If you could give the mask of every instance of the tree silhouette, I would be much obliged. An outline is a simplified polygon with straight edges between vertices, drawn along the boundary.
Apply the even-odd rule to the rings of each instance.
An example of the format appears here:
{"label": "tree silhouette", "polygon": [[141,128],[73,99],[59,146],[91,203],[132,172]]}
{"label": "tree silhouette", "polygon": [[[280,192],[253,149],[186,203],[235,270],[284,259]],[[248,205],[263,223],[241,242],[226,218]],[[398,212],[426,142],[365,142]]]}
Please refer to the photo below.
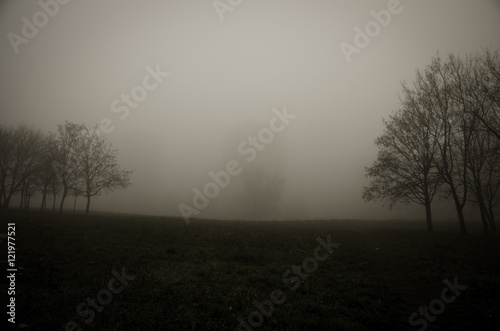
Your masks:
{"label": "tree silhouette", "polygon": [[52,166],[52,162],[56,159],[55,150],[56,152],[56,139],[54,133],[45,134],[40,150],[40,166],[35,176],[36,178],[35,182],[39,190],[42,194],[42,200],[40,208],[41,211],[46,211],[46,206],[47,194],[52,190],[54,203],[56,198],[58,182],[57,174],[55,172]]}
{"label": "tree silhouette", "polygon": [[452,197],[457,213],[461,234],[467,234],[463,210],[466,204],[478,204],[485,234],[496,229],[493,209],[499,199],[500,184],[499,179],[500,123],[499,118],[500,108],[499,54],[486,51],[482,54],[461,58],[452,54],[444,61],[438,56],[422,71],[418,71],[412,89],[403,84],[403,108],[384,122],[385,130],[382,136],[376,139],[376,144],[379,148],[379,155],[372,167],[366,169],[367,174],[372,180],[369,186],[364,188],[363,197],[367,200],[379,199],[391,201],[391,205],[397,202],[416,202],[426,206],[427,223],[428,229],[432,229],[430,214],[430,204],[438,186],[444,198]]}
{"label": "tree silhouette", "polygon": [[396,203],[408,203],[413,202],[424,206],[428,231],[433,231],[431,204],[440,184],[439,175],[434,165],[435,157],[437,153],[437,147],[431,132],[434,118],[423,109],[417,98],[410,90],[405,88],[404,93],[403,108],[387,121],[383,121],[385,129],[383,134],[374,141],[379,149],[378,158],[371,167],[365,168],[367,177],[371,179],[370,184],[363,189],[363,199],[367,201],[379,199],[383,201],[388,201],[391,209]]}
{"label": "tree silhouette", "polygon": [[0,201],[0,205],[5,208],[9,206],[11,199],[14,194],[21,193],[22,198],[27,189],[32,185],[33,175],[37,170],[39,165],[38,150],[42,143],[42,133],[26,125],[19,125],[13,128],[0,127],[0,136],[1,140],[0,147],[0,178],[1,184]]}
{"label": "tree silhouette", "polygon": [[77,150],[80,157],[79,167],[81,179],[81,190],[83,194],[87,199],[86,210],[88,214],[91,198],[99,195],[105,192],[110,192],[119,189],[127,188],[130,184],[129,177],[132,171],[125,171],[120,169],[117,160],[117,151],[111,149],[111,145],[98,130],[89,131],[85,129],[78,145]]}
{"label": "tree silhouette", "polygon": [[58,125],[57,136],[56,150],[53,154],[57,157],[53,162],[53,168],[61,184],[61,198],[59,210],[59,213],[62,213],[63,208],[66,197],[71,194],[73,187],[77,185],[80,175],[80,163],[79,156],[77,152],[81,143],[81,132],[87,129],[83,124],[77,124],[66,121],[64,125]]}
{"label": "tree silhouette", "polygon": [[62,212],[66,197],[70,195],[75,196],[74,210],[77,196],[84,195],[87,199],[86,214],[89,210],[90,199],[95,196],[121,188],[125,188],[130,185],[129,178],[131,171],[121,170],[117,162],[117,151],[112,149],[110,144],[99,130],[88,131],[85,125],[66,122],[62,125],[58,125],[57,133],[44,134],[40,131],[24,125],[20,125],[14,128],[10,128],[0,125],[0,207],[8,208],[13,195],[20,195],[20,209],[28,208],[31,197],[39,191],[42,195],[40,211],[46,210],[47,193],[52,192],[53,202],[52,210],[55,211],[56,198],[59,194],[61,198],[59,212]]}
{"label": "tree silhouette", "polygon": [[[496,138],[500,140],[500,108],[500,55],[498,51],[492,52],[487,49],[483,53],[473,56],[469,56],[466,60],[468,66],[469,74],[472,83],[469,91],[474,91],[475,98],[468,100],[463,100],[468,102],[467,111],[470,111],[480,122],[483,129],[493,134]],[[474,104],[478,99],[482,102]]]}

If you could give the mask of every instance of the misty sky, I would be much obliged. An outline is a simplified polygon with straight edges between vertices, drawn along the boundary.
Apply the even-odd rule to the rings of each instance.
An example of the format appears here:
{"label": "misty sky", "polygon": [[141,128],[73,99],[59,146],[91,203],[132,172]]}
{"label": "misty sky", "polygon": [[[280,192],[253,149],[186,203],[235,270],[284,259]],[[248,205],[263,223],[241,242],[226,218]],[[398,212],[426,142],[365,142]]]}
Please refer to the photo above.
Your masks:
{"label": "misty sky", "polygon": [[[201,188],[210,181],[209,172],[223,170],[230,159],[239,160],[242,169],[259,164],[286,179],[279,218],[397,218],[409,209],[424,214],[420,208],[398,208],[391,212],[377,203],[364,203],[361,198],[362,186],[367,184],[363,169],[375,160],[377,151],[373,141],[382,131],[381,119],[397,109],[401,81],[413,81],[416,69],[423,69],[437,53],[445,56],[450,52],[461,55],[486,49],[500,50],[500,2],[491,0],[401,0],[389,23],[348,63],[339,45],[344,42],[354,46],[355,26],[364,30],[366,23],[375,20],[370,11],[387,10],[389,1],[277,0],[245,0],[220,17],[211,0],[83,1],[72,0],[65,4],[30,38],[14,47],[9,32],[21,36],[25,18],[31,22],[41,8],[37,1],[3,1],[0,5],[0,108],[2,124],[12,125],[24,122],[46,131],[53,131],[66,120],[93,126],[107,117],[115,128],[106,136],[119,151],[119,161],[124,169],[134,169],[131,188],[92,200],[91,209],[179,216],[178,204],[191,202],[194,188]],[[281,111],[285,108],[295,117],[251,164],[236,150],[240,143],[269,125],[274,108]],[[145,76],[157,69],[170,75],[147,81],[151,89],[145,98],[132,107],[121,100],[122,94],[131,94],[133,87],[142,86]],[[229,190],[214,201],[200,217],[236,217],[225,207]]]}

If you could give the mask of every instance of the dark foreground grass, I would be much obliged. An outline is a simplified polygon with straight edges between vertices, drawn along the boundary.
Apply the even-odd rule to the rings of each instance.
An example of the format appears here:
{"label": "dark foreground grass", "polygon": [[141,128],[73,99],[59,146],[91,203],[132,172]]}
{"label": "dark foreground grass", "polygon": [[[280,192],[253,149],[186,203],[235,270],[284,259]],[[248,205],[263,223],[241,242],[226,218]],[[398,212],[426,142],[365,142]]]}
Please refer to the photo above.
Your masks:
{"label": "dark foreground grass", "polygon": [[[285,303],[275,306],[271,316],[263,316],[262,325],[254,330],[419,330],[418,326],[410,326],[408,320],[412,313],[438,299],[444,287],[443,280],[458,277],[458,283],[468,286],[454,302],[445,304],[445,310],[429,325],[428,330],[500,330],[500,237],[476,235],[465,237],[449,232],[428,233],[410,227],[411,223],[374,223],[354,221],[250,222],[234,221],[194,221],[188,226],[181,219],[167,218],[120,216],[42,215],[35,213],[21,215],[3,212],[1,233],[7,232],[6,222],[16,222],[16,255],[18,270],[16,282],[16,327],[37,330],[63,330],[71,320],[85,330],[236,330],[239,316],[246,321],[250,313],[258,310],[251,302],[268,300],[273,290],[280,289],[286,297]],[[318,235],[326,240],[328,234],[340,246],[305,280],[297,284],[283,284],[283,273],[314,254]],[[76,308],[90,298],[95,298],[113,277],[112,270],[121,272],[124,267],[127,274],[135,276],[120,293],[114,294],[106,306],[97,303],[99,311],[88,325],[90,310],[79,315]],[[7,269],[6,256],[1,258],[3,268]],[[5,277],[2,282],[5,293],[8,286]]]}

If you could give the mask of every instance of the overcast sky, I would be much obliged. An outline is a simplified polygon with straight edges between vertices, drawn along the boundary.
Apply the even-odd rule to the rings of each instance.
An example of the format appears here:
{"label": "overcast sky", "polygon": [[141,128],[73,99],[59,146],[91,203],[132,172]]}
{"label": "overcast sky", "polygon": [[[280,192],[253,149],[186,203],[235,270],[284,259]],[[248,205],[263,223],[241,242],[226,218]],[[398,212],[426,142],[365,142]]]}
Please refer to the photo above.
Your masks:
{"label": "overcast sky", "polygon": [[[194,187],[202,189],[211,179],[208,172],[224,170],[229,161],[237,159],[242,170],[259,164],[286,179],[279,218],[396,218],[408,209],[400,208],[391,212],[376,203],[364,203],[361,198],[362,186],[367,184],[363,169],[375,160],[377,151],[373,141],[382,131],[381,119],[397,109],[401,81],[413,81],[416,69],[423,69],[437,53],[445,56],[450,52],[461,55],[486,49],[500,50],[500,2],[491,0],[403,0],[399,1],[267,0],[220,1],[217,10],[212,0],[74,1],[54,6],[55,1],[41,0],[49,14],[44,14],[38,1],[3,1],[0,7],[0,104],[2,124],[29,123],[45,131],[53,131],[66,120],[92,127],[104,119],[113,130],[105,135],[119,151],[119,159],[123,169],[134,169],[131,188],[93,200],[91,209],[179,216],[179,203],[192,204]],[[269,126],[269,120],[285,109],[295,116],[251,163],[237,150],[247,137]],[[199,217],[237,217],[228,210],[231,188],[210,200],[211,207],[201,211]],[[356,47],[356,27],[363,31],[368,23],[370,43],[358,36],[356,53],[346,44]],[[133,90],[141,101],[127,104],[122,95],[131,94]],[[381,24],[377,22],[371,11],[380,13]],[[148,87],[147,96],[141,93],[143,84]]]}

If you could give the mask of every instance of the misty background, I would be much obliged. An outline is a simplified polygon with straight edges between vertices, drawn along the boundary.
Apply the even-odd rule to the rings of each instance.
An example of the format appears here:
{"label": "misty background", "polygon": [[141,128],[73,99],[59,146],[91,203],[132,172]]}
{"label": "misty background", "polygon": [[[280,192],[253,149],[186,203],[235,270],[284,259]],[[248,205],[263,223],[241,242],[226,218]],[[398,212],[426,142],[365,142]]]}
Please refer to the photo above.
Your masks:
{"label": "misty background", "polygon": [[[223,170],[229,160],[240,160],[242,168],[262,167],[284,179],[279,207],[268,217],[279,219],[316,218],[360,219],[424,218],[422,206],[399,206],[391,211],[377,203],[366,203],[361,199],[362,186],[367,184],[363,169],[375,160],[378,151],[373,140],[383,132],[382,119],[398,108],[401,81],[413,82],[416,69],[424,69],[436,54],[446,55],[450,52],[462,55],[487,49],[500,50],[500,2],[491,0],[401,1],[402,13],[392,16],[391,22],[348,64],[339,46],[343,41],[353,45],[355,25],[362,28],[373,19],[369,11],[387,9],[387,1],[244,1],[220,19],[211,1],[73,1],[60,6],[59,12],[26,44],[21,44],[16,54],[7,36],[11,32],[21,35],[23,15],[30,20],[41,8],[37,2],[3,1],[0,8],[0,75],[2,82],[0,93],[1,120],[4,125],[29,124],[46,131],[53,131],[66,120],[92,127],[107,117],[117,127],[105,137],[119,150],[119,162],[122,168],[133,171],[130,188],[97,198],[93,202],[93,210],[146,214],[180,216],[179,203],[192,204],[193,188],[201,188],[210,181],[209,172]],[[273,108],[285,108],[297,117],[249,164],[236,150],[239,144],[269,125]],[[142,83],[149,66],[170,74],[123,120],[110,107],[113,101]],[[231,187],[224,189],[199,216],[210,218],[244,218],[233,199],[242,184],[240,175],[231,179]],[[435,210],[436,218],[455,218],[454,209]],[[83,208],[84,199],[80,199],[78,207]]]}

